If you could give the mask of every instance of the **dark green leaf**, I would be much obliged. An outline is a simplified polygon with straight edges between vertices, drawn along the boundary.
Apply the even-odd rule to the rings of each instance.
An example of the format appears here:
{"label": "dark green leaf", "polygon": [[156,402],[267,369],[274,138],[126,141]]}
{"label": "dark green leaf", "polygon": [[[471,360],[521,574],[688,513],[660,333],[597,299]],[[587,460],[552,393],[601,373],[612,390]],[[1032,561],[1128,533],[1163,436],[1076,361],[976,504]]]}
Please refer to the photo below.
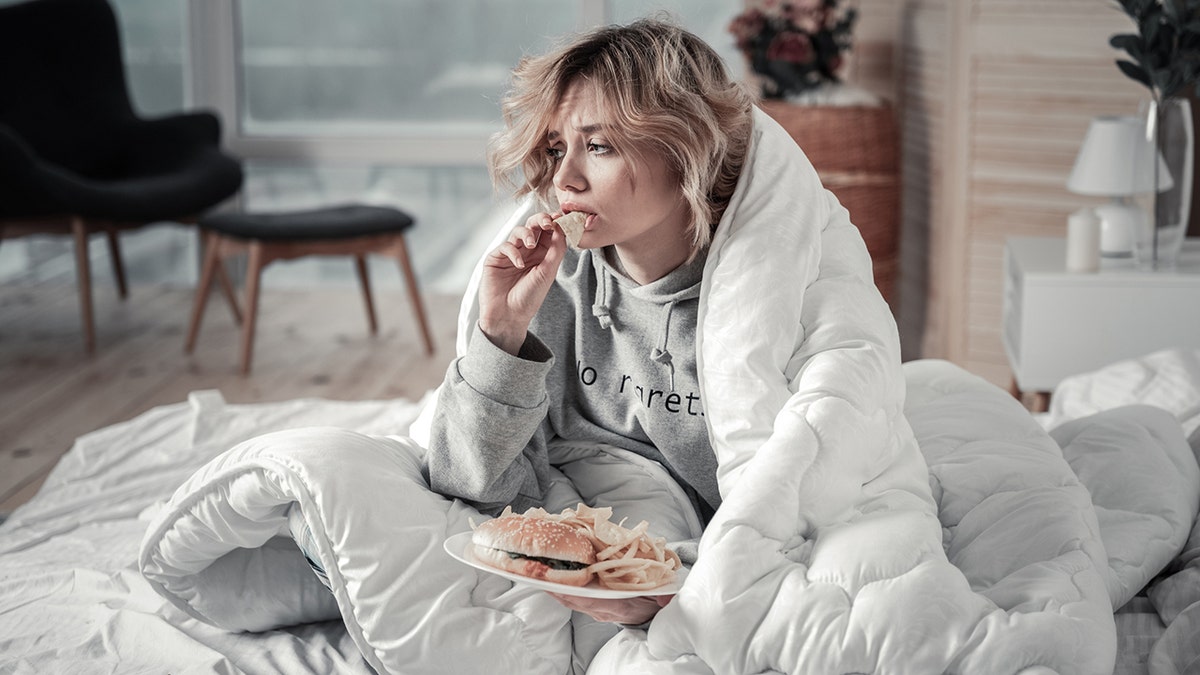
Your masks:
{"label": "dark green leaf", "polygon": [[1149,88],[1153,89],[1153,85],[1146,71],[1139,66],[1129,61],[1121,60],[1117,60],[1116,63],[1119,68],[1125,75]]}
{"label": "dark green leaf", "polygon": [[1175,38],[1181,31],[1181,27],[1165,23],[1160,25],[1159,30],[1159,36],[1168,47],[1174,42]]}
{"label": "dark green leaf", "polygon": [[1160,33],[1160,23],[1157,19],[1151,20],[1147,19],[1139,24],[1139,29],[1143,39],[1144,44],[1149,45],[1153,45],[1158,41]]}
{"label": "dark green leaf", "polygon": [[1177,4],[1179,0],[1162,0],[1162,6],[1165,17],[1174,25],[1180,25],[1182,19],[1184,14],[1185,10]]}
{"label": "dark green leaf", "polygon": [[1163,98],[1168,98],[1174,96],[1182,87],[1182,83],[1176,74],[1168,72],[1163,72],[1161,80],[1161,85],[1159,88]]}
{"label": "dark green leaf", "polygon": [[1119,34],[1110,37],[1110,44],[1113,48],[1123,50],[1129,54],[1133,59],[1139,61],[1143,59],[1143,52],[1141,44],[1141,40],[1139,36],[1130,34]]}

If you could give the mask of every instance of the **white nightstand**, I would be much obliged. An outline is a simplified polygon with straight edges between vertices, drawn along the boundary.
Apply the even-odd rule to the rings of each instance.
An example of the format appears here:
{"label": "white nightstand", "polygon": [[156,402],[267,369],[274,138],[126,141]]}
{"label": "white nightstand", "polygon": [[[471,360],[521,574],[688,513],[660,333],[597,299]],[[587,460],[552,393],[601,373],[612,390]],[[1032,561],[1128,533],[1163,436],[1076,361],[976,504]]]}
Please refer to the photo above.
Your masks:
{"label": "white nightstand", "polygon": [[1022,237],[1008,239],[1005,248],[1003,318],[1003,343],[1014,377],[1014,394],[1033,391],[1040,394],[1034,408],[1046,405],[1046,396],[1064,377],[1097,369],[1116,361],[1141,356],[1166,347],[1200,347],[1200,240],[1186,241],[1176,270],[1169,272],[1144,272],[1133,267],[1101,269],[1098,273],[1070,273],[1065,270],[1065,242],[1063,238]]}

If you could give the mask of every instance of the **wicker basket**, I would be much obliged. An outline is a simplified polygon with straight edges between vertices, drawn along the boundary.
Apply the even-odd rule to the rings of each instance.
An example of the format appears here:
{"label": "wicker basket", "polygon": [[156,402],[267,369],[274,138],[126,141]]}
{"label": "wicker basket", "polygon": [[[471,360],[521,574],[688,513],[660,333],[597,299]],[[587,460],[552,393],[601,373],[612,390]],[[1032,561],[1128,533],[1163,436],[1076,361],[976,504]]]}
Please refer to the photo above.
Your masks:
{"label": "wicker basket", "polygon": [[764,100],[759,106],[782,125],[802,148],[818,172],[823,183],[849,211],[852,222],[859,228],[872,258],[875,283],[886,301],[892,305],[898,278],[900,199],[899,142],[893,107],[889,106],[804,106]]}

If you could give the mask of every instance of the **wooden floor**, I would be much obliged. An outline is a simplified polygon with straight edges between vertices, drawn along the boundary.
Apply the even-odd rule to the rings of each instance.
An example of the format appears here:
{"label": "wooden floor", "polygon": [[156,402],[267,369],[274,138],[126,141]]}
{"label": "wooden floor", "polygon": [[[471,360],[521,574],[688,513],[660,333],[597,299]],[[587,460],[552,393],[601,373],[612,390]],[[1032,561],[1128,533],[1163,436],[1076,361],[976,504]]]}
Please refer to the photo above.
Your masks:
{"label": "wooden floor", "polygon": [[122,302],[105,282],[95,286],[97,350],[90,358],[83,351],[75,284],[0,285],[0,517],[31,497],[77,436],[133,417],[155,406],[180,402],[193,390],[218,389],[230,403],[266,402],[308,397],[350,400],[405,398],[416,400],[441,381],[454,350],[455,321],[460,298],[424,295],[437,352],[427,357],[404,289],[375,291],[379,333],[370,337],[361,296],[356,288],[308,290],[263,288],[252,372],[245,377],[238,374],[239,332],[228,306],[216,293],[210,299],[194,354],[184,355],[183,346],[192,299],[192,289],[163,286],[132,286],[128,299]]}

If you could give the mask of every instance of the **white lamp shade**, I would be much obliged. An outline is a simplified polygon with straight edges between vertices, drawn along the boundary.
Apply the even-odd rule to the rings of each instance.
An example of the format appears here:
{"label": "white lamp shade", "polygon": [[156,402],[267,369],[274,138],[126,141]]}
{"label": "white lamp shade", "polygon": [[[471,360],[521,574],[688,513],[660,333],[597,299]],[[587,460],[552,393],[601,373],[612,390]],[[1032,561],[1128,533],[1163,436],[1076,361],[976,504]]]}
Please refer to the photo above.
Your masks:
{"label": "white lamp shade", "polygon": [[1158,165],[1157,185],[1159,193],[1173,188],[1173,179],[1161,154],[1154,149],[1153,144],[1147,137],[1145,123],[1140,117],[1102,116],[1092,120],[1067,183],[1068,189],[1074,193],[1093,196],[1125,197],[1154,191],[1156,177],[1151,158],[1156,157]]}

